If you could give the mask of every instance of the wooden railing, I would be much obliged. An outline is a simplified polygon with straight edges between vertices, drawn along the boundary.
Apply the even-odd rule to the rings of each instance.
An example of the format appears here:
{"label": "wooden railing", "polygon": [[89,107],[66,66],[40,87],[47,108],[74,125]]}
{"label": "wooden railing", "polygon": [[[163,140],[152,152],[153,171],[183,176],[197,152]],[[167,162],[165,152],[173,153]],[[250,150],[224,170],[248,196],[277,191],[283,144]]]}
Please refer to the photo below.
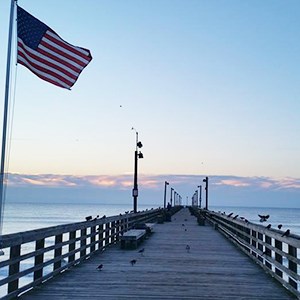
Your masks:
{"label": "wooden railing", "polygon": [[234,219],[223,214],[210,211],[195,209],[195,207],[193,213],[200,218],[204,218],[211,223],[214,227],[216,229],[222,233],[245,253],[250,257],[268,273],[277,280],[291,292],[300,299],[299,285],[300,281],[300,262],[299,258],[300,254],[300,236],[292,234],[283,237],[284,232],[276,229],[269,229],[264,226],[252,223],[246,220]]}
{"label": "wooden railing", "polygon": [[81,263],[92,255],[98,252],[103,251],[109,246],[118,242],[120,236],[129,229],[133,228],[136,223],[155,222],[157,218],[165,214],[163,209],[153,209],[147,211],[116,216],[99,218],[89,221],[56,226],[12,234],[4,235],[0,236],[0,248],[4,251],[5,255],[0,257],[0,295],[1,299],[11,299],[77,264]]}

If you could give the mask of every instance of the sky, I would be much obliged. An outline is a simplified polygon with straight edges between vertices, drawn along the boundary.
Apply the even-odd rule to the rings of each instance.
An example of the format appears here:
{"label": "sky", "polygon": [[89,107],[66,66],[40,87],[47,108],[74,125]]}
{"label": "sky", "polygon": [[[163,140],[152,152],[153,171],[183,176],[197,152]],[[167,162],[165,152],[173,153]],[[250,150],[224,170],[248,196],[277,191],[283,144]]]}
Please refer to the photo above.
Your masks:
{"label": "sky", "polygon": [[[300,58],[300,2],[296,0],[254,0],[250,1],[230,0],[157,0],[149,1],[127,0],[120,1],[84,0],[19,0],[18,4],[50,27],[69,43],[89,49],[94,58],[82,73],[71,91],[57,87],[41,80],[21,65],[15,67],[15,54],[12,73],[11,128],[9,136],[9,163],[6,170],[10,174],[7,192],[8,200],[20,200],[25,194],[28,199],[39,198],[46,194],[51,201],[79,201],[77,196],[91,194],[85,201],[97,201],[97,199],[131,201],[135,129],[143,145],[144,159],[139,159],[139,178],[140,200],[161,203],[165,179],[185,198],[191,197],[206,175],[210,178],[210,199],[214,205],[266,205],[300,207],[300,140],[298,136],[300,129],[299,113],[300,109]],[[2,54],[0,58],[0,114],[3,106],[10,0],[1,0],[0,6],[0,50]]]}

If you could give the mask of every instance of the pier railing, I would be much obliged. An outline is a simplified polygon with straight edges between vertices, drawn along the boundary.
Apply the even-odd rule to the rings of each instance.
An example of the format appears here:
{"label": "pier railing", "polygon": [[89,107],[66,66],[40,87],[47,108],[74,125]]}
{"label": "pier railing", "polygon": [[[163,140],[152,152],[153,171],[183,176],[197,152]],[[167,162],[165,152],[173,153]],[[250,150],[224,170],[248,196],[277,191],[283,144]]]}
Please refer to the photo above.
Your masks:
{"label": "pier railing", "polygon": [[300,236],[292,234],[284,235],[284,231],[279,230],[252,223],[244,219],[234,219],[223,214],[210,211],[194,209],[193,213],[199,218],[200,222],[204,218],[212,224],[214,228],[222,233],[238,247],[264,269],[268,273],[277,280],[297,297],[300,298],[299,286],[300,280],[300,262],[299,258],[300,252]]}
{"label": "pier railing", "polygon": [[[11,299],[62,272],[84,261],[97,252],[103,251],[109,246],[118,242],[120,236],[129,229],[133,228],[135,224],[156,221],[157,218],[161,218],[166,212],[162,209],[153,209],[142,212],[126,214],[116,216],[97,218],[88,221],[56,226],[1,236],[0,247],[4,251],[4,255],[0,257],[0,295],[1,299]],[[176,208],[173,208],[170,213],[176,212]]]}

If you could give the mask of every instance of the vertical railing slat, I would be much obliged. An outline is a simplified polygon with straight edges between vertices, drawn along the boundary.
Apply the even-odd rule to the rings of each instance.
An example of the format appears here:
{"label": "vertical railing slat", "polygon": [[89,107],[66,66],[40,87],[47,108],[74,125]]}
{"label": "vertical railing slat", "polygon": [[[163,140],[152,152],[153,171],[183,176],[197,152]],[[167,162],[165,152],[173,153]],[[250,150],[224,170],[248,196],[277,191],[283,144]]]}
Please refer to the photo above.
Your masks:
{"label": "vertical railing slat", "polygon": [[[55,249],[54,253],[54,257],[57,258],[61,256],[62,254],[62,248],[60,245],[60,247]],[[61,243],[62,243],[63,237],[63,235],[61,234],[55,236],[55,245],[57,245]],[[54,267],[53,269],[55,270],[61,267],[61,258],[60,260],[54,263]]]}
{"label": "vertical railing slat", "polygon": [[[42,264],[43,264],[44,257],[44,253],[40,254],[35,256],[35,260],[34,265],[36,266]],[[36,241],[36,245],[35,250],[39,250],[44,248],[45,244],[45,239],[41,239]],[[34,272],[34,281],[38,280],[39,279],[43,276],[43,268],[39,269]]]}
{"label": "vertical railing slat", "polygon": [[[12,260],[20,256],[21,250],[21,246],[19,245],[17,245],[10,248],[10,260]],[[9,276],[15,275],[15,274],[19,273],[20,269],[20,262],[16,262],[18,263],[11,264],[9,267]],[[19,282],[19,278],[8,283],[8,293],[10,293],[18,289]]]}

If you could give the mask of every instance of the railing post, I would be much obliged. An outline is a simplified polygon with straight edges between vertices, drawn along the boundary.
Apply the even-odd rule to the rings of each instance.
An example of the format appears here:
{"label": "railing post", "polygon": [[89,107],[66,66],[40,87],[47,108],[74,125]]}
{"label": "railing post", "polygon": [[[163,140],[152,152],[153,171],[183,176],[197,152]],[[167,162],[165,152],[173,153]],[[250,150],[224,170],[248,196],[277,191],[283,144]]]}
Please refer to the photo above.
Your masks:
{"label": "railing post", "polygon": [[86,247],[86,241],[87,229],[85,228],[83,229],[81,229],[81,240],[80,244],[82,248],[83,247],[85,248],[80,251],[80,256],[81,258],[85,256],[86,254],[86,250],[85,245]]}
{"label": "railing post", "polygon": [[[297,258],[297,248],[294,247],[290,245],[288,245],[288,254],[293,257]],[[289,269],[296,274],[297,274],[297,264],[294,262],[290,260],[289,261]],[[289,278],[289,284],[294,288],[297,290],[297,282],[290,277]]]}
{"label": "railing post", "polygon": [[111,223],[111,243],[114,244],[115,242],[116,227],[115,229],[116,222],[114,221],[113,221]]}
{"label": "railing post", "polygon": [[109,245],[110,235],[110,222],[107,222],[105,225],[105,247]]}
{"label": "railing post", "polygon": [[[271,257],[271,251],[266,245],[265,247],[265,255],[269,257]],[[271,245],[271,238],[269,236],[265,235],[265,240],[266,244]],[[265,264],[268,268],[272,270],[272,264],[271,264],[266,260],[265,259]]]}
{"label": "railing post", "polygon": [[[263,241],[263,234],[259,232],[257,233],[258,235],[258,240]],[[263,251],[263,244],[258,242],[258,248],[262,253]],[[263,262],[263,258],[260,256],[258,256],[258,259],[262,262]]]}
{"label": "railing post", "polygon": [[96,228],[97,227],[93,226],[91,228],[91,244],[90,251],[92,254],[95,250],[95,245],[96,235],[95,237],[96,233]]}
{"label": "railing post", "polygon": [[[276,252],[275,253],[275,260],[282,265],[283,260],[282,255]],[[282,251],[282,242],[276,239],[275,240],[275,248],[281,251]],[[283,272],[279,269],[275,267],[275,272],[278,276],[282,278],[283,276]]]}
{"label": "railing post", "polygon": [[103,238],[104,234],[103,230],[104,228],[103,224],[100,224],[98,227],[98,249],[101,250],[102,250],[103,246]]}
{"label": "railing post", "polygon": [[[75,240],[76,238],[76,231],[71,231],[69,234],[69,240]],[[75,241],[69,244],[69,253],[73,251],[74,250],[75,250],[76,243]],[[68,258],[68,261],[69,263],[74,261],[75,259],[75,254],[71,254]]]}
{"label": "railing post", "polygon": [[[257,234],[257,233],[256,231],[252,229],[251,231],[251,235],[254,239],[251,239],[251,245],[255,248],[257,248],[257,243],[255,239],[256,238]],[[255,257],[257,257],[256,252],[252,251],[251,250],[251,254]]]}
{"label": "railing post", "polygon": [[[44,258],[44,254],[43,253],[35,256],[35,261],[34,266],[36,266],[43,263]],[[36,247],[35,249],[36,251],[44,248],[45,240],[46,239],[36,240]],[[43,276],[43,268],[39,269],[34,272],[34,281],[38,280],[39,279]]]}
{"label": "railing post", "polygon": [[[10,260],[12,260],[20,256],[21,250],[21,246],[19,245],[17,245],[10,248]],[[20,262],[16,262],[16,263],[10,265],[9,268],[9,276],[15,275],[15,274],[19,273],[20,269]],[[19,278],[15,280],[8,283],[8,293],[10,293],[18,289],[19,282]]]}
{"label": "railing post", "polygon": [[[54,258],[60,257],[62,254],[62,246],[60,245],[58,249],[57,247],[54,252]],[[63,236],[61,235],[63,234],[58,234],[60,235],[55,236],[55,245],[57,245],[62,243]],[[54,270],[55,270],[61,267],[61,258],[60,260],[54,263]]]}

